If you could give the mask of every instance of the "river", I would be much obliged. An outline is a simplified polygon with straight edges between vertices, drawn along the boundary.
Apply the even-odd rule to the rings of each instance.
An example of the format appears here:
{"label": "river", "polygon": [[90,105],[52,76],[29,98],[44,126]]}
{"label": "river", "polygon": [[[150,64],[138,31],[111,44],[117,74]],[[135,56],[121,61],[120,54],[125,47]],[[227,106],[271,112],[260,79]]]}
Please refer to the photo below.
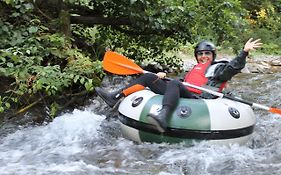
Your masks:
{"label": "river", "polygon": [[[166,144],[144,143],[138,144],[126,139],[122,137],[120,130],[119,122],[114,118],[107,119],[103,112],[108,111],[107,105],[94,98],[91,105],[87,106],[84,110],[76,109],[70,113],[66,113],[56,118],[52,122],[39,126],[33,126],[23,127],[7,134],[1,134],[0,147],[0,175],[105,175],[177,175],[181,174],[188,175],[238,175],[242,174],[255,175],[281,174],[281,116],[258,109],[254,110],[257,117],[257,122],[253,136],[246,145],[212,145],[202,142],[190,147],[183,144]],[[280,99],[281,73],[274,74],[241,74],[234,78],[229,88],[244,99],[269,106],[273,105],[281,109]]]}

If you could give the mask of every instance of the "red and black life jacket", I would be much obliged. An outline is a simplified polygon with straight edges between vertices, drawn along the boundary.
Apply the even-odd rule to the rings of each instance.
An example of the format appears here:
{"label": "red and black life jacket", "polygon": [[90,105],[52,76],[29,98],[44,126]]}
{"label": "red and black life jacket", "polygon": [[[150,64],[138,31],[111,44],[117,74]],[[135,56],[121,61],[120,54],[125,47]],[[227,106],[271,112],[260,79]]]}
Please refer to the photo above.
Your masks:
{"label": "red and black life jacket", "polygon": [[[194,85],[202,87],[206,85],[208,81],[208,78],[206,77],[205,76],[207,70],[210,64],[206,63],[200,63],[196,65],[185,75],[184,80],[184,82],[187,82]],[[202,91],[195,88],[187,87],[188,90],[195,93],[200,94],[202,93]],[[216,91],[221,92],[225,86],[226,84],[226,82],[222,82],[224,83],[221,83],[219,88],[216,88]],[[213,87],[212,88],[213,90]]]}

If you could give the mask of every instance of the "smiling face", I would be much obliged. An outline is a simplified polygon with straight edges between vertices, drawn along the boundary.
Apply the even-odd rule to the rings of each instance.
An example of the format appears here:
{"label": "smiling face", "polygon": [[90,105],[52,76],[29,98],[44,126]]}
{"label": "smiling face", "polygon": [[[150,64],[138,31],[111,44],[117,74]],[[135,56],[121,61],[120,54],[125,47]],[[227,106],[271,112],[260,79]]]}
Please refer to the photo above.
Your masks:
{"label": "smiling face", "polygon": [[212,63],[215,60],[216,56],[216,49],[215,45],[211,42],[207,41],[201,41],[195,46],[194,50],[194,54],[196,59],[198,63],[204,63],[208,62]]}
{"label": "smiling face", "polygon": [[198,63],[204,63],[211,62],[213,61],[213,57],[214,57],[212,52],[210,51],[198,51],[196,54]]}

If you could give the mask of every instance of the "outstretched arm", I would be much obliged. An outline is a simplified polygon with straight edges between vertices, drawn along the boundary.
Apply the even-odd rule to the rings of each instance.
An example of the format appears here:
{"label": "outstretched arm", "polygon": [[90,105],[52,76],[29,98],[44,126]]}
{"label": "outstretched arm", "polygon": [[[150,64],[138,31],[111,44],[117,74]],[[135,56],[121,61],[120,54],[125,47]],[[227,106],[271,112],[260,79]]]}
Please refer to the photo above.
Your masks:
{"label": "outstretched arm", "polygon": [[254,50],[257,48],[263,47],[262,46],[262,42],[261,44],[260,39],[253,40],[253,38],[250,38],[245,44],[243,50],[236,58],[232,60],[227,64],[220,66],[215,70],[215,79],[222,81],[226,81],[231,79],[234,75],[240,72],[245,66],[246,62],[246,58],[249,52],[250,51]]}

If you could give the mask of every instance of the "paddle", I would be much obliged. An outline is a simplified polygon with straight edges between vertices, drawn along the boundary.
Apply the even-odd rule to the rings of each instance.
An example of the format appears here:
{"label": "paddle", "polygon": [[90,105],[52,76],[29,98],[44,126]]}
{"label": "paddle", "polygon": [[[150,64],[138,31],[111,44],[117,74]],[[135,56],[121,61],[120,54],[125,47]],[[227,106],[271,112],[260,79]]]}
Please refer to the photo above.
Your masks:
{"label": "paddle", "polygon": [[[115,52],[109,51],[108,50],[105,54],[103,61],[103,68],[107,71],[115,74],[122,75],[130,75],[144,73],[151,73],[153,72],[146,71],[144,70],[132,61],[126,57]],[[184,85],[201,90],[214,95],[221,98],[226,98],[231,100],[240,102],[251,106],[252,107],[260,108],[261,109],[266,110],[273,113],[281,114],[281,109],[270,107],[269,107],[259,104],[251,102],[238,98],[234,97],[215,91],[198,86],[186,82],[182,82]],[[170,80],[172,79],[166,78]]]}

